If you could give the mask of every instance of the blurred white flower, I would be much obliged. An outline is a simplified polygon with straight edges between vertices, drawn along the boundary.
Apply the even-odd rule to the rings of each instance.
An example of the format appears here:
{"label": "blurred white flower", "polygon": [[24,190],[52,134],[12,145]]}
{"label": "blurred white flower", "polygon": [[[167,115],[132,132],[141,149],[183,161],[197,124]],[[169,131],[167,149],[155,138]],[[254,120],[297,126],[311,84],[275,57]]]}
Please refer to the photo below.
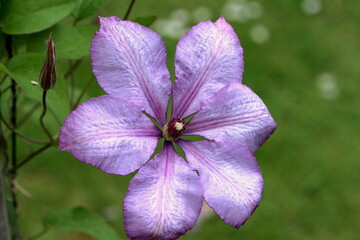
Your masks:
{"label": "blurred white flower", "polygon": [[190,19],[190,14],[187,10],[183,9],[175,9],[175,10],[171,12],[170,17],[171,18],[169,19],[176,20],[180,21],[184,23],[184,25],[188,23]]}
{"label": "blurred white flower", "polygon": [[255,43],[262,44],[268,41],[270,37],[270,33],[268,29],[268,28],[263,25],[259,24],[258,24],[254,26],[250,29],[250,36],[251,38]]}
{"label": "blurred white flower", "polygon": [[165,36],[177,39],[178,38],[185,34],[188,29],[185,26],[184,22],[181,21],[176,19],[170,19],[172,18],[168,19],[160,19],[156,20],[153,26],[156,31],[157,32],[164,36]]}
{"label": "blurred white flower", "polygon": [[118,217],[118,212],[122,210],[119,209],[119,206],[115,205],[117,206],[110,206],[104,207],[101,211],[101,215],[108,221],[113,221],[117,219]]}
{"label": "blurred white flower", "polygon": [[178,38],[185,34],[188,29],[186,26],[190,19],[190,14],[187,10],[183,9],[176,9],[170,14],[170,18],[164,19],[160,19],[156,20],[153,26],[156,31],[162,35],[165,36],[177,39]]}
{"label": "blurred white flower", "polygon": [[263,9],[262,5],[258,2],[254,1],[250,2],[249,1],[248,6],[249,8],[251,13],[250,17],[255,19],[261,17],[262,13],[263,13]]}
{"label": "blurred white flower", "polygon": [[316,14],[320,12],[322,8],[322,4],[321,0],[303,0],[301,3],[301,7],[303,11],[307,14],[312,15]]}
{"label": "blurred white flower", "polygon": [[231,21],[243,22],[247,21],[250,17],[251,13],[250,14],[250,10],[246,4],[246,2],[242,0],[231,0],[226,4],[225,4],[222,10],[222,14],[223,14],[225,18]]}
{"label": "blurred white flower", "polygon": [[253,19],[258,18],[262,15],[263,11],[262,5],[258,2],[254,1],[247,2],[246,0],[229,0],[224,6],[222,10],[222,13],[226,19],[233,21],[242,22],[248,21],[249,19]]}
{"label": "blurred white flower", "polygon": [[193,12],[193,18],[195,22],[199,22],[206,21],[211,19],[213,14],[212,13],[211,9],[207,7],[203,6],[196,8]]}
{"label": "blurred white flower", "polygon": [[316,84],[321,95],[324,99],[332,100],[333,99],[337,98],[339,94],[339,90],[337,84],[337,80],[335,75],[331,73],[322,73],[316,80]]}

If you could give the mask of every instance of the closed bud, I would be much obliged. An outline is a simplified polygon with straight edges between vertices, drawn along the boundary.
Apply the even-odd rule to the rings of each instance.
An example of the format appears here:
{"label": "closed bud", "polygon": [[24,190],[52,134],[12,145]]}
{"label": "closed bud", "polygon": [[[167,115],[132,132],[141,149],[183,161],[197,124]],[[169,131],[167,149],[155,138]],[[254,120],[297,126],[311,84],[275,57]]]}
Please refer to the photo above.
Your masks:
{"label": "closed bud", "polygon": [[50,33],[49,38],[49,39],[45,41],[45,42],[47,46],[47,55],[40,74],[39,85],[45,90],[52,89],[55,85],[57,76],[56,75],[56,58],[55,45],[52,39],[52,33]]}

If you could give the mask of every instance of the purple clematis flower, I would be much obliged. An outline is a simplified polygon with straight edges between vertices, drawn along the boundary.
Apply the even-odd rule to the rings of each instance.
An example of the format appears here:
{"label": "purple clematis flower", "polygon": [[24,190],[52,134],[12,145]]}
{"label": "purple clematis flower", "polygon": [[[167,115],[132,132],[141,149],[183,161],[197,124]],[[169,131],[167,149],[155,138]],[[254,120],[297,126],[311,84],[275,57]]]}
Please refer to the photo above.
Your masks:
{"label": "purple clematis flower", "polygon": [[[132,239],[175,239],[193,227],[200,213],[203,198],[227,224],[239,228],[249,217],[258,205],[263,191],[263,178],[253,154],[275,130],[276,124],[261,99],[247,87],[241,83],[243,70],[243,51],[237,36],[230,25],[221,17],[215,23],[208,21],[196,25],[181,38],[177,46],[175,59],[176,79],[172,87],[166,64],[165,46],[160,36],[151,30],[136,23],[121,20],[116,17],[100,18],[101,25],[92,42],[91,54],[93,71],[101,87],[109,94],[91,99],[81,105],[66,118],[59,139],[60,150],[71,152],[78,160],[92,165],[107,173],[124,175],[140,169],[130,183],[129,188],[124,200],[124,218],[126,234]],[[162,136],[166,140],[161,153],[149,160]],[[199,135],[213,141],[188,141],[180,138],[187,135]],[[167,122],[167,106],[170,93],[173,97],[173,111],[171,120]],[[176,142],[186,154],[186,162],[175,152],[171,142]],[[162,127],[161,131],[142,111],[155,118]],[[194,113],[196,114],[189,123],[183,120]]]}

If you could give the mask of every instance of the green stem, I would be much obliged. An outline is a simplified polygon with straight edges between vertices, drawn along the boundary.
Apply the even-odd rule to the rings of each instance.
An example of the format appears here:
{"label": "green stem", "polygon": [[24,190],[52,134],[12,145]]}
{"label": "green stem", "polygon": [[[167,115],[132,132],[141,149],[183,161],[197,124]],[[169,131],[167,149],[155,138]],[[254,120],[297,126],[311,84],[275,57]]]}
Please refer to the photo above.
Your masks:
{"label": "green stem", "polygon": [[43,141],[31,138],[24,135],[23,135],[15,129],[8,123],[6,121],[2,115],[1,110],[0,112],[0,119],[11,132],[14,133],[21,138],[27,141],[39,144],[48,144],[48,142]]}
{"label": "green stem", "polygon": [[79,105],[82,98],[92,82],[93,78],[90,78],[89,81],[88,81],[83,89],[74,105],[72,106],[72,110],[76,109],[78,105]]}
{"label": "green stem", "polygon": [[[16,190],[15,185],[16,173],[15,169],[9,176],[9,180],[11,197],[12,203],[13,217],[11,222],[12,230],[12,238],[17,240],[22,238],[19,230],[17,220],[17,215],[16,211],[17,207]],[[14,129],[16,128],[17,116],[17,111],[16,107],[17,103],[16,87],[16,83],[14,79],[11,79],[12,104],[11,107],[11,124]],[[11,137],[11,164],[14,169],[17,163],[17,153],[16,144],[17,136],[15,132],[12,132]],[[8,59],[11,59],[13,57],[12,40],[12,36],[7,34],[5,41],[5,45],[8,55]]]}
{"label": "green stem", "polygon": [[49,144],[46,145],[40,148],[36,151],[27,156],[25,159],[18,164],[12,169],[11,168],[11,172],[14,171],[18,170],[19,168],[28,162],[34,157],[50,147],[51,146],[53,145],[49,143]]}
{"label": "green stem", "polygon": [[41,104],[37,102],[36,102],[32,108],[25,114],[24,113],[23,117],[18,120],[17,125],[19,128],[25,121],[26,123],[26,120],[30,119],[31,115],[35,112],[36,112],[36,110]]}
{"label": "green stem", "polygon": [[79,59],[77,60],[76,60],[74,64],[71,65],[68,71],[64,74],[64,78],[67,79],[70,75],[74,74],[73,73],[77,68],[80,64],[82,60],[83,59]]}
{"label": "green stem", "polygon": [[[0,171],[0,239],[6,240],[10,240],[10,232],[8,219],[6,202],[5,197],[5,191],[3,183],[4,175],[3,176],[3,171]],[[0,153],[0,168],[6,168],[7,162],[8,162],[8,158],[6,150],[6,144],[2,129],[1,122],[0,125],[0,136],[1,140]]]}
{"label": "green stem", "polygon": [[136,0],[131,0],[131,2],[129,6],[123,19],[123,20],[127,20],[134,5]]}
{"label": "green stem", "polygon": [[53,138],[51,134],[46,127],[43,120],[45,115],[46,115],[47,110],[47,106],[46,101],[47,90],[44,90],[43,93],[42,97],[43,111],[41,115],[39,120],[40,122],[40,124],[45,132],[48,136],[50,140],[50,146],[53,142]]}
{"label": "green stem", "polygon": [[28,238],[27,240],[34,240],[39,238],[46,234],[48,231],[48,229],[44,228],[42,231],[33,236]]}
{"label": "green stem", "polygon": [[[16,108],[17,103],[16,88],[16,83],[14,79],[11,79],[11,88],[12,96],[11,115],[11,124],[13,128],[16,128],[17,109]],[[17,158],[16,157],[17,152],[16,151],[16,135],[13,131],[11,138],[12,146],[12,156],[11,154],[12,161],[12,165],[15,166]],[[5,44],[8,55],[9,60],[13,57],[12,42],[12,36],[7,34]]]}
{"label": "green stem", "polygon": [[0,82],[0,85],[2,85],[5,81],[8,76],[8,74],[5,74]]}
{"label": "green stem", "polygon": [[11,89],[12,85],[11,85],[7,87],[2,90],[0,90],[0,94],[2,94],[8,90]]}
{"label": "green stem", "polygon": [[[70,91],[71,89],[70,94],[70,105],[72,109],[74,105],[75,89],[75,79],[74,74],[71,74],[71,87]],[[70,69],[72,65],[73,66],[72,62],[73,61],[69,60],[70,65]]]}

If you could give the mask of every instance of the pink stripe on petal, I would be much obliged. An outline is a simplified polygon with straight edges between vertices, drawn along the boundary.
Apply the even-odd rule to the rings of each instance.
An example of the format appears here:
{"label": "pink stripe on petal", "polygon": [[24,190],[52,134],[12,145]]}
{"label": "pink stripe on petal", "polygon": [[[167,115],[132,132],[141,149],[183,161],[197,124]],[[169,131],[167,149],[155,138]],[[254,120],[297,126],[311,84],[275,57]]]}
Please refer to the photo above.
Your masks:
{"label": "pink stripe on petal", "polygon": [[122,97],[140,106],[144,106],[146,112],[153,116],[163,125],[166,123],[166,113],[168,98],[170,93],[171,85],[170,76],[166,66],[166,59],[165,44],[159,35],[151,30],[134,22],[127,21],[123,21],[116,17],[101,17],[100,20],[101,25],[92,42],[91,55],[93,71],[101,87],[109,94]]}
{"label": "pink stripe on petal", "polygon": [[183,118],[194,113],[200,109],[201,104],[227,84],[234,81],[241,82],[243,70],[243,51],[238,38],[231,26],[221,17],[214,23],[209,21],[201,23],[195,26],[181,38],[177,46],[175,60],[176,80],[172,90],[174,102],[174,112],[173,117]]}
{"label": "pink stripe on petal", "polygon": [[195,116],[187,126],[185,134],[194,135],[200,135],[210,139],[230,141],[236,141],[246,146],[253,152],[254,152],[266,141],[276,128],[276,124],[270,114],[267,108],[260,98],[248,87],[240,83],[231,83],[209,99],[199,112]]}
{"label": "pink stripe on petal", "polygon": [[161,137],[161,133],[151,121],[151,120],[141,113],[141,108],[128,101],[107,95],[96,98],[93,98],[82,104],[67,117],[61,129],[59,140],[59,150],[71,152],[78,160],[94,166],[102,170],[106,173],[124,175],[128,174],[138,169],[149,159],[157,145],[157,141]]}
{"label": "pink stripe on petal", "polygon": [[134,240],[167,240],[176,239],[181,235],[185,234],[188,230],[192,229],[200,213],[202,202],[202,196],[203,192],[198,175],[190,169],[187,163],[173,150],[171,145],[166,143],[162,152],[143,166],[131,181],[128,191],[124,200],[124,215],[125,229],[128,237]]}
{"label": "pink stripe on petal", "polygon": [[207,202],[226,223],[234,227],[239,228],[252,214],[258,205],[262,195],[263,187],[263,181],[260,170],[255,159],[247,147],[235,142],[229,142],[201,141],[197,142],[183,141],[179,141],[180,147],[185,151],[187,160],[192,168],[198,170],[204,189],[204,197]]}

